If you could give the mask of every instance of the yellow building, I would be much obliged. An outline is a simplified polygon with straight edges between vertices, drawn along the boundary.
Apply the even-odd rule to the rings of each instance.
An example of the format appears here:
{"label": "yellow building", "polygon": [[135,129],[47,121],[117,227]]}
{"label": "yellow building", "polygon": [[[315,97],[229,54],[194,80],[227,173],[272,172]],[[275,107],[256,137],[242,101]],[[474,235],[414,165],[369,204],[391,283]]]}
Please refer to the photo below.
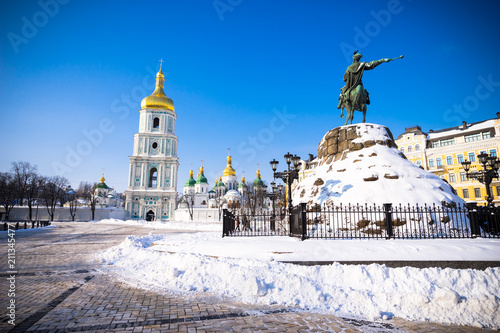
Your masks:
{"label": "yellow building", "polygon": [[[459,126],[435,131],[430,130],[425,134],[418,125],[407,129],[395,141],[399,148],[409,160],[449,182],[457,191],[459,196],[467,202],[476,202],[480,205],[486,205],[486,190],[485,185],[476,180],[468,180],[461,163],[467,159],[472,162],[470,171],[478,171],[484,168],[478,161],[477,155],[484,152],[492,156],[498,156],[500,145],[500,111],[496,118],[468,124],[464,122]],[[491,185],[491,193],[494,197],[495,205],[500,205],[500,180],[494,179]]]}

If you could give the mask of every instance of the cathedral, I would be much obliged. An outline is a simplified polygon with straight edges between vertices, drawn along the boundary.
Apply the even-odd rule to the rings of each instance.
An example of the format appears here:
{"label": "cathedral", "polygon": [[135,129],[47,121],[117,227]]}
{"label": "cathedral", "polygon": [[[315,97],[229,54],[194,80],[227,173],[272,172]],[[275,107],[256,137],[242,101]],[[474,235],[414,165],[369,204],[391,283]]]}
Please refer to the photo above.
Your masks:
{"label": "cathedral", "polygon": [[[177,221],[187,221],[191,219],[201,221],[220,221],[220,208],[232,208],[244,206],[248,199],[248,190],[244,174],[239,182],[236,176],[236,172],[232,166],[232,158],[229,152],[227,159],[227,163],[226,168],[222,171],[222,176],[215,180],[214,186],[210,189],[207,179],[204,174],[204,168],[202,164],[195,180],[192,168],[190,171],[189,176],[183,188],[183,197],[175,213]],[[265,191],[266,187],[261,177],[259,168],[256,173],[256,178],[253,183],[253,188]],[[189,214],[193,214],[192,218]]]}
{"label": "cathedral", "polygon": [[156,76],[156,84],[154,92],[142,100],[139,112],[139,131],[134,136],[133,156],[129,156],[129,167],[128,188],[125,192],[126,196],[125,208],[129,219],[144,219],[149,221],[156,220],[166,221],[173,220],[177,194],[176,190],[177,180],[178,160],[177,153],[178,139],[175,133],[175,127],[176,115],[173,101],[164,93],[164,75],[160,64],[160,69]]}

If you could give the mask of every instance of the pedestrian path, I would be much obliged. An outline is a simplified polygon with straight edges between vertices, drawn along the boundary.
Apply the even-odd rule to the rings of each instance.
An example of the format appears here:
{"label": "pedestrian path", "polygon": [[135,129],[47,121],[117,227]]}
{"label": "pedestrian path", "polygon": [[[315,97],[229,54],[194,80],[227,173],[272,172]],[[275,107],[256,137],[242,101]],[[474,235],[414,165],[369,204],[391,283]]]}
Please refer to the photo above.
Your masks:
{"label": "pedestrian path", "polygon": [[[47,228],[41,231],[26,231],[16,233],[15,316],[15,326],[9,324],[7,291],[9,287],[8,274],[4,264],[0,273],[0,289],[2,294],[0,308],[0,331],[7,332],[157,332],[370,332],[485,332],[479,328],[451,326],[428,323],[409,322],[396,318],[383,322],[372,322],[314,313],[286,307],[242,304],[229,300],[198,294],[192,296],[156,293],[123,283],[113,277],[98,272],[99,263],[91,261],[93,254],[120,243],[130,234],[145,235],[151,232],[148,228],[97,223],[56,223],[54,228]],[[162,229],[157,229],[152,232],[159,234],[182,232]],[[7,233],[0,234],[0,244],[7,244]],[[7,263],[7,246],[3,246],[0,253]]]}

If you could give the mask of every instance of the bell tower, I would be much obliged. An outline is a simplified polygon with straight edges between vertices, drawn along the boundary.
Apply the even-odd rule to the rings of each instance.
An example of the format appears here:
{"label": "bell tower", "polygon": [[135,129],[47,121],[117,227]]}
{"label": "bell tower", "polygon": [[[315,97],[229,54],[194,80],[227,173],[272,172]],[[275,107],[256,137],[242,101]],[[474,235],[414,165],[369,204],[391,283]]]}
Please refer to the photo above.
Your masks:
{"label": "bell tower", "polygon": [[128,157],[130,161],[129,168],[128,188],[126,192],[126,201],[125,208],[130,219],[158,220],[173,220],[177,194],[176,190],[177,180],[178,160],[177,153],[178,139],[175,133],[175,127],[176,115],[173,101],[164,92],[164,75],[162,71],[162,60],[160,60],[160,69],[156,77],[156,84],[154,92],[142,100],[139,112],[139,132],[134,135],[134,142],[133,155]]}

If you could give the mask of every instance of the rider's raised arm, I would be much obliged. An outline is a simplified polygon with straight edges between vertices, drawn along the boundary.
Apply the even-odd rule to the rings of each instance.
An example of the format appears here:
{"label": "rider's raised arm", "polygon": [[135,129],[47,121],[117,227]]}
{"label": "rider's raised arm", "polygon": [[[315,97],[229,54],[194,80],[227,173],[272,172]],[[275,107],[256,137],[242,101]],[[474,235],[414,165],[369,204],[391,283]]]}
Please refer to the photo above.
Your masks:
{"label": "rider's raised arm", "polygon": [[382,59],[373,61],[366,63],[365,64],[365,70],[369,70],[373,69],[379,65],[385,62],[387,62],[391,60],[386,58],[384,59]]}

